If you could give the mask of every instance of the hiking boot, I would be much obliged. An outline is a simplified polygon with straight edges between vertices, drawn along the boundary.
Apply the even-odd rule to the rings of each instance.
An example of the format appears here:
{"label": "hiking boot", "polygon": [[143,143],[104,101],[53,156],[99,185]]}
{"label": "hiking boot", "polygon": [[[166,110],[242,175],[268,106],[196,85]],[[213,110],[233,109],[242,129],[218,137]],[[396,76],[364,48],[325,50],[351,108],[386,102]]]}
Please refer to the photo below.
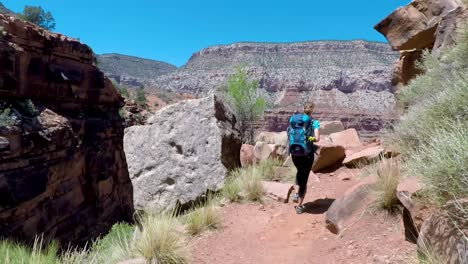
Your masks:
{"label": "hiking boot", "polygon": [[295,206],[295,209],[297,214],[301,214],[304,213],[305,209],[306,208],[302,205],[300,206]]}
{"label": "hiking boot", "polygon": [[293,202],[297,203],[299,199],[299,193],[295,193],[292,200]]}

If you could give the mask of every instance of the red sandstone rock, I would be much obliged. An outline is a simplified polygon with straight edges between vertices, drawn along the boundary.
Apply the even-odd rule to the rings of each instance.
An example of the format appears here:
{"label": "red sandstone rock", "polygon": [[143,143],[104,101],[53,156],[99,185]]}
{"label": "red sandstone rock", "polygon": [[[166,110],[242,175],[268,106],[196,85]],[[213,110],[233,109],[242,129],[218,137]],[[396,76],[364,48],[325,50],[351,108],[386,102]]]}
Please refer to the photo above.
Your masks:
{"label": "red sandstone rock", "polygon": [[240,162],[242,167],[246,167],[254,164],[255,162],[254,150],[254,146],[247,144],[243,144],[241,148],[240,155]]}
{"label": "red sandstone rock", "polygon": [[282,183],[274,182],[262,181],[262,184],[265,191],[268,196],[274,200],[285,203],[287,203],[289,199],[290,193],[294,190],[294,186],[291,184]]}
{"label": "red sandstone rock", "polygon": [[437,28],[443,17],[456,8],[462,5],[461,1],[453,0],[438,0],[434,1],[418,0],[414,0],[409,4],[394,11],[390,15],[375,26],[375,29],[384,35],[395,50],[405,50],[431,48],[435,41],[435,35]]}
{"label": "red sandstone rock", "polygon": [[405,236],[407,240],[416,243],[422,225],[424,221],[428,219],[433,211],[432,207],[428,206],[416,199],[418,192],[424,188],[418,177],[410,177],[402,180],[399,184],[397,188],[397,197],[404,207],[403,216],[403,222],[405,230]]}
{"label": "red sandstone rock", "polygon": [[0,127],[0,137],[7,141],[0,149],[0,230],[0,236],[30,242],[38,235],[43,234],[45,240],[53,238],[67,243],[83,243],[104,233],[116,222],[133,220],[133,193],[123,150],[123,122],[118,112],[124,101],[111,83],[96,66],[92,50],[78,41],[59,34],[53,34],[30,23],[0,14],[0,25],[4,32],[0,46],[1,71],[0,98],[15,103],[29,99],[36,105],[37,112],[27,118],[22,116],[15,125]]}
{"label": "red sandstone rock", "polygon": [[362,144],[359,137],[357,132],[355,129],[351,128],[352,129],[343,130],[345,131],[330,134],[329,137],[331,141],[333,144],[342,146],[345,148],[362,146]]}
{"label": "red sandstone rock", "polygon": [[326,226],[329,231],[335,234],[339,234],[349,225],[358,220],[362,212],[366,209],[368,205],[372,203],[373,199],[369,194],[370,190],[376,181],[376,179],[368,176],[352,187],[342,196],[334,201],[326,213]]}
{"label": "red sandstone rock", "polygon": [[315,157],[314,164],[312,168],[312,172],[318,172],[322,170],[336,165],[341,163],[345,157],[345,150],[342,146],[331,144],[324,140],[316,143],[317,151],[318,155]]}
{"label": "red sandstone rock", "polygon": [[357,166],[367,164],[376,160],[381,156],[384,150],[382,147],[378,146],[373,146],[375,147],[364,148],[366,149],[356,152],[355,152],[349,155],[346,155],[346,157],[343,161],[343,165],[348,166]]}

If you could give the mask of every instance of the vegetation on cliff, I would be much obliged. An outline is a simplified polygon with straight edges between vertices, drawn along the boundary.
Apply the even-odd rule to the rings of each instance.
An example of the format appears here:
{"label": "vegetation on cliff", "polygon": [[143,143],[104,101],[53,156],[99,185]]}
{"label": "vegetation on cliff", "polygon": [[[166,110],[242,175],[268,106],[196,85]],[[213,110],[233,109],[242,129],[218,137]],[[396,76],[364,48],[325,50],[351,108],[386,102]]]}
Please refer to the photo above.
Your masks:
{"label": "vegetation on cliff", "polygon": [[466,26],[461,30],[458,42],[454,47],[443,51],[436,55],[426,53],[424,61],[421,65],[426,73],[418,77],[400,92],[399,97],[400,102],[406,109],[406,113],[401,121],[389,136],[387,141],[395,142],[406,161],[407,175],[419,175],[425,183],[429,193],[435,201],[442,203],[450,199],[468,196],[468,59],[468,30]]}
{"label": "vegetation on cliff", "polygon": [[246,69],[241,67],[236,67],[234,75],[231,75],[227,81],[227,85],[221,88],[225,94],[228,101],[233,107],[240,125],[242,140],[243,142],[252,143],[254,140],[254,135],[253,122],[259,119],[263,114],[267,104],[265,98],[262,97],[257,90],[258,86],[258,81],[254,80],[253,81],[249,80]]}
{"label": "vegetation on cliff", "polygon": [[56,25],[55,20],[51,12],[47,11],[47,13],[42,7],[38,6],[25,6],[23,12],[19,14],[18,13],[18,17],[22,19],[35,24],[47,30],[54,30]]}

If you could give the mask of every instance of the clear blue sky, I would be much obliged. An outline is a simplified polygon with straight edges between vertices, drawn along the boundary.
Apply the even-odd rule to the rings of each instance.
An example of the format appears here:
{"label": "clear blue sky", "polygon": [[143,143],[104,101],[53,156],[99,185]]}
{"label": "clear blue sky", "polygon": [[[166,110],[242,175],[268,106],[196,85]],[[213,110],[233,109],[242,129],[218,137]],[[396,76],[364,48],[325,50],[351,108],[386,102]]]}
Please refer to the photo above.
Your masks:
{"label": "clear blue sky", "polygon": [[56,20],[57,26],[55,31],[74,37],[91,46],[97,54],[114,52],[165,61],[180,66],[188,60],[192,53],[208,46],[242,41],[285,42],[315,40],[341,40],[362,39],[380,41],[386,41],[379,33],[374,31],[373,26],[397,7],[407,4],[411,0],[284,0],[280,1],[274,0],[142,0],[124,1],[120,0],[0,0],[8,8],[19,13],[25,5],[40,5],[46,10],[52,12]]}

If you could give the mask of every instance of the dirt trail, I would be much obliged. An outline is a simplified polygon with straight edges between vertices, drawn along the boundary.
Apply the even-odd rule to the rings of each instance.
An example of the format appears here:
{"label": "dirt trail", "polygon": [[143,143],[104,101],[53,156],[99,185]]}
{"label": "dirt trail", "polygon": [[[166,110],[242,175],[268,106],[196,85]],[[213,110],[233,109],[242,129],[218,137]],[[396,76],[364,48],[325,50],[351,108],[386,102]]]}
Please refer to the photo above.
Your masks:
{"label": "dirt trail", "polygon": [[[194,263],[251,264],[258,264],[267,263],[271,264],[334,263],[360,264],[369,263],[408,263],[415,253],[415,245],[405,241],[403,235],[402,224],[399,217],[392,217],[380,212],[368,210],[361,219],[350,227],[340,237],[331,233],[325,228],[325,213],[331,203],[351,186],[356,183],[356,171],[343,168],[332,174],[318,174],[320,182],[309,179],[309,189],[307,197],[307,213],[298,216],[294,211],[292,202],[283,204],[267,199],[263,205],[257,204],[231,204],[222,208],[223,222],[223,228],[207,233],[195,241],[193,253]],[[343,181],[337,178],[342,173],[353,175],[349,181]]]}

